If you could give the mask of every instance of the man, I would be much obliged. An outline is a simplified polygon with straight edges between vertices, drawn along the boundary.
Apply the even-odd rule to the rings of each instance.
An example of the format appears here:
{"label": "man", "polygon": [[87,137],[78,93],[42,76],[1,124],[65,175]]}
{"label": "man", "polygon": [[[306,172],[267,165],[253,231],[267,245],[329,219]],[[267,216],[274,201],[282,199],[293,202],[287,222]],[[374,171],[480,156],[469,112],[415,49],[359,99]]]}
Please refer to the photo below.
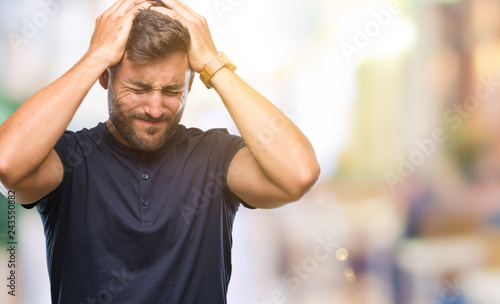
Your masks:
{"label": "man", "polygon": [[[277,108],[250,87],[234,73],[235,67],[225,55],[216,50],[205,19],[177,0],[164,0],[160,3],[142,0],[120,0],[98,18],[89,49],[80,61],[64,75],[29,99],[0,126],[0,180],[6,188],[15,191],[16,201],[28,207],[36,206],[41,215],[46,235],[48,265],[53,303],[226,303],[226,294],[231,271],[231,233],[234,216],[240,204],[253,208],[275,208],[299,199],[314,185],[319,175],[319,167],[309,141]],[[201,73],[204,84],[216,90],[240,131],[242,138],[231,135],[220,129],[205,131],[185,127],[179,124],[195,73]],[[108,92],[109,120],[91,129],[73,133],[65,130],[88,91],[97,79]]]}

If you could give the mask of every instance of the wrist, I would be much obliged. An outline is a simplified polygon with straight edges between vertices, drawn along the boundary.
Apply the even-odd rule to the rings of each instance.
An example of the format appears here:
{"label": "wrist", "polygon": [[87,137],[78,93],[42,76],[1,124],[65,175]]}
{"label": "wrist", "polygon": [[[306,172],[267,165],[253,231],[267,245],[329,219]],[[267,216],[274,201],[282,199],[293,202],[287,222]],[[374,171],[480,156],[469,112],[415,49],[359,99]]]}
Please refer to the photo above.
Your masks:
{"label": "wrist", "polygon": [[98,54],[90,52],[88,52],[76,63],[75,67],[79,73],[84,73],[81,75],[86,75],[92,79],[98,80],[98,79],[106,69],[111,65],[106,61]]}
{"label": "wrist", "polygon": [[233,71],[237,68],[232,62],[223,52],[219,52],[217,55],[212,58],[209,62],[204,65],[200,74],[200,78],[205,85],[208,89],[212,88],[211,84],[211,80],[221,69],[226,68]]}
{"label": "wrist", "polygon": [[113,60],[109,58],[111,56],[105,52],[100,51],[96,50],[90,50],[85,53],[85,54],[81,60],[87,63],[92,67],[100,70],[103,71],[109,67],[110,67],[117,64],[116,59]]}

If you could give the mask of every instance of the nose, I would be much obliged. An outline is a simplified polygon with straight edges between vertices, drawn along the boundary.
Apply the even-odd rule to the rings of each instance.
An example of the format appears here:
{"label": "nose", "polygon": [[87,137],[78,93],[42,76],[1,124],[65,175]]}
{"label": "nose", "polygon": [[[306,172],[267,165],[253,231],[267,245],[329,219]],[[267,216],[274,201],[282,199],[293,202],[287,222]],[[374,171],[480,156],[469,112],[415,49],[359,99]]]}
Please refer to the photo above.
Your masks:
{"label": "nose", "polygon": [[162,95],[161,91],[153,90],[148,94],[148,100],[145,107],[145,112],[150,116],[155,119],[161,117],[161,116],[163,112]]}

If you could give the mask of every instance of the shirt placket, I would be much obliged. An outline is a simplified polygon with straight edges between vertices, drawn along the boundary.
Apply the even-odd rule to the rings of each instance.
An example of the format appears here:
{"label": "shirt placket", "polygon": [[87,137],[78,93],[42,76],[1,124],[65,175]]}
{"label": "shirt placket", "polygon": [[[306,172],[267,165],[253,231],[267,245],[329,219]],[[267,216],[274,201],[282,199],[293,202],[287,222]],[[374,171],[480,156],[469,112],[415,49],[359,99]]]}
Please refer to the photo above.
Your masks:
{"label": "shirt placket", "polygon": [[148,156],[146,153],[141,153],[139,161],[139,169],[137,173],[139,177],[140,184],[139,191],[139,200],[138,204],[140,209],[142,226],[144,227],[148,227],[152,226],[153,220],[152,204],[155,204],[151,199],[151,190],[150,174],[147,168],[146,163]]}

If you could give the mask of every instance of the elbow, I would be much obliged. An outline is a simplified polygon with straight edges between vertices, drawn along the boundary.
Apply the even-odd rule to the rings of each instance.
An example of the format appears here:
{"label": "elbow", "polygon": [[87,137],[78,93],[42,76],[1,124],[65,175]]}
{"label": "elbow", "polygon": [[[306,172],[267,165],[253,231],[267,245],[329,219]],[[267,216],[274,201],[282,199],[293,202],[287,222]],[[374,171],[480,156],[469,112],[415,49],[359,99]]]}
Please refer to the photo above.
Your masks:
{"label": "elbow", "polygon": [[17,182],[16,181],[13,174],[11,169],[5,161],[0,161],[0,182],[3,186],[5,189],[10,190],[14,189]]}
{"label": "elbow", "polygon": [[7,179],[9,175],[8,172],[8,168],[5,163],[4,161],[0,161],[0,182],[4,187],[8,188],[8,184]]}
{"label": "elbow", "polygon": [[306,194],[312,190],[317,183],[318,183],[321,171],[320,167],[317,161],[314,161],[313,163],[300,171],[295,179],[295,182],[292,189],[289,190],[290,196],[290,202],[298,201],[303,198]]}
{"label": "elbow", "polygon": [[321,170],[319,165],[317,161],[315,160],[310,166],[301,173],[299,181],[299,192],[300,196],[299,199],[301,198],[311,190],[313,189],[318,182],[320,177]]}

